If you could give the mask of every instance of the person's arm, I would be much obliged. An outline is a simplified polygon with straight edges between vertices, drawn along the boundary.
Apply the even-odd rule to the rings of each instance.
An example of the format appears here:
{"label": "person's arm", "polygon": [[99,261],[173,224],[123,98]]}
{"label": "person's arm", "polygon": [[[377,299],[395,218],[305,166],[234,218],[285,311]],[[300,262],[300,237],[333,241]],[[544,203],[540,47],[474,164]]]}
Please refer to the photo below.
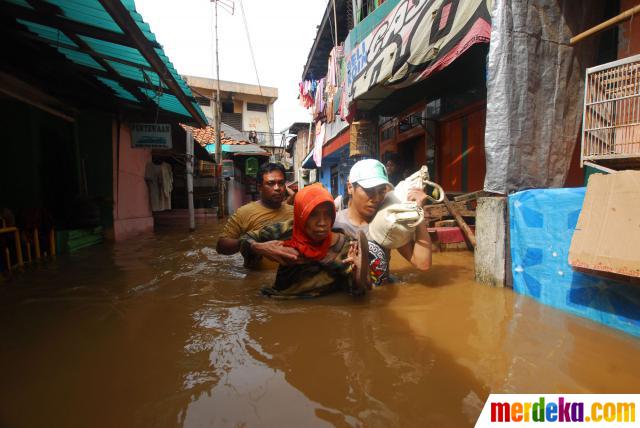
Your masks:
{"label": "person's arm", "polygon": [[[427,229],[428,219],[425,217],[424,221],[417,226],[415,232],[415,240],[410,242],[402,247],[397,250],[416,268],[423,271],[427,271],[432,265],[432,243]],[[409,190],[408,199],[415,201],[422,206],[428,201],[424,191],[417,189]]]}
{"label": "person's arm", "polygon": [[217,242],[216,249],[217,252],[224,255],[231,255],[237,253],[240,249],[240,241],[239,239],[243,232],[241,226],[243,220],[239,218],[240,211],[238,211],[229,218]]}
{"label": "person's arm", "polygon": [[415,240],[408,243],[398,249],[401,255],[419,270],[426,271],[430,269],[432,265],[432,243],[428,232],[426,219],[418,225],[415,230]]}
{"label": "person's arm", "polygon": [[290,221],[278,223],[264,227],[260,230],[248,232],[241,237],[240,242],[240,252],[246,258],[255,255],[263,256],[280,264],[286,264],[295,263],[298,259],[299,253],[295,249],[282,246],[282,240],[287,239],[291,234],[293,220]]}
{"label": "person's arm", "polygon": [[240,249],[240,240],[232,238],[224,237],[220,237],[217,242],[216,249],[217,252],[224,255],[231,255],[237,253]]}

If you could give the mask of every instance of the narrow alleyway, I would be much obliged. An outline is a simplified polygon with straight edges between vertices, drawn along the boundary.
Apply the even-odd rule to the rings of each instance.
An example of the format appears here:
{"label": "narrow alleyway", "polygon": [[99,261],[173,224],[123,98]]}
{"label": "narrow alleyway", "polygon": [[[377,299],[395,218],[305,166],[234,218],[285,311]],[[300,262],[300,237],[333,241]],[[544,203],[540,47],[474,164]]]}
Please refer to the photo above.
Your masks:
{"label": "narrow alleyway", "polygon": [[435,254],[433,270],[423,275],[407,269],[394,257],[400,283],[384,287],[357,301],[343,294],[305,301],[272,301],[259,295],[257,289],[273,280],[273,272],[245,272],[239,257],[221,257],[212,249],[220,226],[214,223],[188,236],[183,230],[164,230],[129,242],[95,247],[32,269],[0,286],[0,426],[17,428],[31,426],[74,427],[281,426],[286,420],[287,426],[472,426],[490,391],[529,393],[636,392],[640,379],[640,343],[633,337],[539,304],[510,291],[473,284],[473,259],[470,253]]}

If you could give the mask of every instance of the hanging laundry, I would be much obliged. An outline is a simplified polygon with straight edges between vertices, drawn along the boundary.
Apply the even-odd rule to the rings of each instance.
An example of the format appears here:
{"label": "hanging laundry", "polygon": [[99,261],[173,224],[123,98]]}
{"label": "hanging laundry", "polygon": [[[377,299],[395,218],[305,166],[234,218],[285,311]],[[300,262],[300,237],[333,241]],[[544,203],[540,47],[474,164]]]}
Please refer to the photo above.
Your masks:
{"label": "hanging laundry", "polygon": [[315,126],[315,138],[314,149],[312,157],[317,167],[320,168],[322,159],[322,149],[324,144],[325,136],[325,124],[318,121]]}
{"label": "hanging laundry", "polygon": [[162,205],[163,210],[171,210],[171,195],[173,188],[173,172],[172,168],[170,164],[166,162],[162,162],[161,166],[162,180],[162,192],[160,197]]}
{"label": "hanging laundry", "polygon": [[306,80],[299,83],[299,96],[300,103],[305,109],[309,109],[315,102],[316,92],[318,84],[318,81],[314,80]]}
{"label": "hanging laundry", "polygon": [[147,184],[149,192],[149,199],[152,212],[164,211],[164,205],[162,199],[163,188],[162,183],[162,166],[153,162],[149,162],[145,168],[145,180]]}

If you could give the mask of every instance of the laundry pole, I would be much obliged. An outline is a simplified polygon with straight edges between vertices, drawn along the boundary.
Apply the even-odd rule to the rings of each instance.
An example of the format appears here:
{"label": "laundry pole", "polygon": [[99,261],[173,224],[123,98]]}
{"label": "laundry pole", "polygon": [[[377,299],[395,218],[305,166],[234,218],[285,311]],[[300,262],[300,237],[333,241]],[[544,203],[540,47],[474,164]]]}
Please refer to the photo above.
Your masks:
{"label": "laundry pole", "polygon": [[186,144],[186,170],[187,192],[189,219],[189,231],[195,231],[195,217],[193,193],[193,175],[194,141],[191,131],[187,131]]}

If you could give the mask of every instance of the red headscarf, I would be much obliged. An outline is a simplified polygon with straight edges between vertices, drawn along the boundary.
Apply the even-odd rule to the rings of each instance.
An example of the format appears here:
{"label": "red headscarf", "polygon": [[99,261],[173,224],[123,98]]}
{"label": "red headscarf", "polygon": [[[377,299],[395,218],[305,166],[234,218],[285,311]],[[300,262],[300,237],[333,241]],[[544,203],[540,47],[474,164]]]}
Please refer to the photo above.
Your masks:
{"label": "red headscarf", "polygon": [[323,203],[330,203],[332,207],[333,219],[335,221],[335,208],[332,196],[321,184],[314,184],[305,187],[296,194],[294,201],[294,217],[293,234],[292,239],[285,241],[282,245],[297,249],[305,258],[313,260],[319,260],[325,257],[331,244],[332,236],[330,231],[328,235],[320,244],[312,241],[305,233],[305,225],[312,211],[318,206]]}

